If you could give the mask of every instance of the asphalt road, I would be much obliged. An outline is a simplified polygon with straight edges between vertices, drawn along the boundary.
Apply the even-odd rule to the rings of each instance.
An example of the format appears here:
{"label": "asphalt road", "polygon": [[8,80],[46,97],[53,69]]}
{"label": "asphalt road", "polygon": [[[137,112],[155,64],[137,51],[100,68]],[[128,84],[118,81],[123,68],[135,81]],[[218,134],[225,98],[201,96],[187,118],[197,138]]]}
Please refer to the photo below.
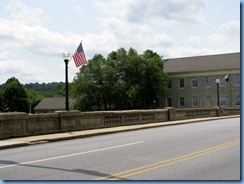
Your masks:
{"label": "asphalt road", "polygon": [[211,180],[240,180],[240,117],[233,119],[227,119],[164,127],[146,129],[134,131],[70,140],[9,149],[0,151],[0,179],[3,180]]}

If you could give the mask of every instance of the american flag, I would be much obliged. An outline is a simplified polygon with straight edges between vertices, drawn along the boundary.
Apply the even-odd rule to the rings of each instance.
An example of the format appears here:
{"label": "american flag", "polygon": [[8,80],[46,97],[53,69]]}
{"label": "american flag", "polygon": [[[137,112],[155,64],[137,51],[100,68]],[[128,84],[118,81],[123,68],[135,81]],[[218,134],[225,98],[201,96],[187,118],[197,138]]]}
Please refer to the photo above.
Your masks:
{"label": "american flag", "polygon": [[83,66],[81,65],[86,65],[87,63],[87,62],[84,51],[82,45],[82,43],[80,43],[80,44],[76,51],[73,55],[72,57],[73,57],[76,67]]}

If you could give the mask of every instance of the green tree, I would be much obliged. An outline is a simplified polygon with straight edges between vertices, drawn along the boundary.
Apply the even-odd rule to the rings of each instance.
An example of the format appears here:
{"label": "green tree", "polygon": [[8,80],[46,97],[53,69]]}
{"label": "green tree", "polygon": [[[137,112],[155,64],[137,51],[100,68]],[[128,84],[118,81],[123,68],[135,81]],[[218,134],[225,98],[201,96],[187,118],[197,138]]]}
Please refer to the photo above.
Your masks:
{"label": "green tree", "polygon": [[37,105],[43,98],[43,96],[39,94],[34,90],[31,90],[25,89],[28,97],[28,100],[29,106],[27,107],[32,108],[28,110],[32,113],[35,113],[34,109]]}
{"label": "green tree", "polygon": [[[64,82],[60,82],[57,86],[55,90],[53,95],[51,96],[58,97],[65,97],[66,93],[66,88],[64,87],[66,87]],[[68,86],[69,92],[69,96],[72,97],[74,96],[74,88],[73,90],[74,86],[74,83],[69,83]]]}
{"label": "green tree", "polygon": [[163,58],[156,53],[150,50],[148,50],[144,52],[145,53],[141,56],[143,60],[143,61],[146,65],[146,69],[144,73],[142,84],[145,98],[144,97],[144,102],[147,106],[148,107],[152,107],[155,105],[154,102],[155,100],[158,104],[158,99],[159,97],[164,95],[165,93],[165,88],[167,84],[168,79],[169,79],[167,74],[163,73],[164,65]]}
{"label": "green tree", "polygon": [[101,55],[96,55],[90,60],[87,65],[81,68],[79,73],[77,73],[77,77],[74,81],[74,93],[78,101],[76,108],[83,110],[97,110],[120,109],[140,109],[151,108],[155,106],[154,101],[158,101],[158,97],[164,94],[166,84],[168,79],[167,75],[163,72],[164,63],[162,57],[150,50],[145,51],[141,56],[132,47],[127,51],[123,48],[111,52],[106,59]]}
{"label": "green tree", "polygon": [[73,80],[75,84],[74,87],[76,92],[75,97],[78,101],[77,108],[81,110],[94,110],[107,109],[109,99],[109,95],[108,95],[110,92],[109,87],[110,89],[109,81],[109,77],[113,75],[109,74],[112,72],[106,64],[106,59],[101,55],[95,55],[88,65],[80,69],[80,73],[77,74],[77,78]]}
{"label": "green tree", "polygon": [[54,96],[59,97],[65,97],[65,83],[61,82],[57,85],[55,92],[54,91]]}
{"label": "green tree", "polygon": [[0,111],[1,113],[4,109],[4,105],[3,98],[0,92]]}
{"label": "green tree", "polygon": [[8,111],[12,112],[16,111],[23,112],[28,112],[29,106],[28,101],[28,97],[24,87],[20,83],[15,77],[11,77],[13,78],[8,79],[5,84],[4,84],[2,89],[2,93],[4,104],[5,104],[4,111]]}
{"label": "green tree", "polygon": [[36,91],[39,94],[50,97],[52,96],[56,96],[57,88],[60,88],[60,86],[65,85],[63,82],[58,82],[46,83],[42,83],[40,84],[36,82],[37,83],[32,83],[26,84],[23,86],[27,89]]}

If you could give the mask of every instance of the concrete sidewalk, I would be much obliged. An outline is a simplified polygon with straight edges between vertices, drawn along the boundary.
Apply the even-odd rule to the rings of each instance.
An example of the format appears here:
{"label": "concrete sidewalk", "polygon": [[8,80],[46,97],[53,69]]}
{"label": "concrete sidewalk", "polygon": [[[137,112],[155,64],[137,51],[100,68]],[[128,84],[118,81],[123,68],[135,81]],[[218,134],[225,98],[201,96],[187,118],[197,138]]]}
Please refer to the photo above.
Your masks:
{"label": "concrete sidewalk", "polygon": [[220,119],[237,118],[241,116],[239,115],[234,115],[232,116],[213,117],[203,118],[194,119],[182,120],[165,122],[159,123],[152,123],[136,125],[122,126],[107,128],[97,129],[87,130],[77,131],[62,133],[49,134],[43,135],[14,138],[2,140],[0,140],[0,149],[4,149],[17,147],[30,145],[37,144],[54,141],[66,140],[85,137],[100,135],[119,132],[129,131],[142,129],[149,128],[165,126],[175,125],[198,122],[216,120]]}

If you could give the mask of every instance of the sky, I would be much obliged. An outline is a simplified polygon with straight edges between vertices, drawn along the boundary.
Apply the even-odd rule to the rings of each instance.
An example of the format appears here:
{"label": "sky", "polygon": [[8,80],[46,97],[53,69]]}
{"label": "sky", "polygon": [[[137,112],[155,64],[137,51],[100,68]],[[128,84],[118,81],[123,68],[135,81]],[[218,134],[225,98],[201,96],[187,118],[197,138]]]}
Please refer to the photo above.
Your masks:
{"label": "sky", "polygon": [[[50,0],[0,0],[0,84],[5,83],[9,77],[16,77],[22,84],[29,83],[65,82],[65,67],[62,55],[63,51],[68,51],[72,55],[76,50],[81,40],[87,59],[92,59],[95,54],[102,54],[105,58],[110,53],[122,47],[126,49],[133,48],[141,55],[147,49],[152,50],[160,55],[165,59],[205,55],[240,52],[240,0]],[[79,70],[71,59],[69,65],[69,82],[73,80]]]}

